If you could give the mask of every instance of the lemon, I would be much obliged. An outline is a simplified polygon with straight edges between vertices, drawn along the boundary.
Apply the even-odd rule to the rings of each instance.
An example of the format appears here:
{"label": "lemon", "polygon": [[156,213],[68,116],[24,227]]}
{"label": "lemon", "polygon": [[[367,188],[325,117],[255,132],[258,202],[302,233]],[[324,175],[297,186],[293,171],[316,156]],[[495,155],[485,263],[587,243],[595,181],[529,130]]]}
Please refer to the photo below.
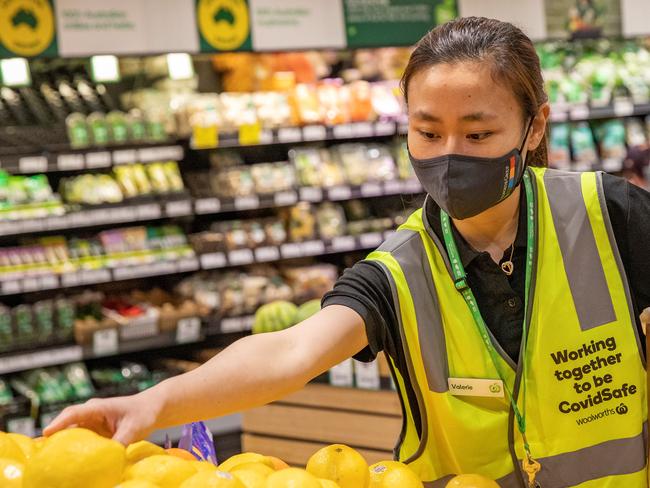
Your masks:
{"label": "lemon", "polygon": [[321,488],[321,485],[316,477],[304,470],[296,468],[287,468],[273,473],[266,479],[266,488]]}
{"label": "lemon", "polygon": [[0,458],[0,486],[4,488],[22,488],[23,484],[24,465],[11,459],[4,458]]}
{"label": "lemon", "polygon": [[36,450],[33,439],[25,435],[16,433],[8,433],[7,435],[20,447],[24,454],[26,459],[30,459]]}
{"label": "lemon", "polygon": [[240,464],[255,462],[263,463],[273,469],[274,465],[272,461],[265,456],[261,455],[262,454],[247,452],[249,453],[244,453],[233,456],[224,462],[219,465],[218,468],[221,471],[229,472],[231,469]]}
{"label": "lemon", "polygon": [[192,476],[197,472],[192,463],[173,456],[165,454],[151,456],[141,460],[131,466],[127,469],[125,478],[128,480],[144,480],[149,481],[158,485],[162,488],[177,488],[184,481]]}
{"label": "lemon", "polygon": [[126,449],[126,457],[127,463],[133,464],[147,457],[155,455],[164,455],[165,451],[163,448],[145,440],[143,440],[129,445]]}
{"label": "lemon", "polygon": [[201,461],[195,460],[190,462],[190,464],[194,467],[197,472],[206,471],[211,471],[217,469],[215,465],[210,462],[206,461]]}
{"label": "lemon", "polygon": [[273,464],[273,468],[277,471],[278,470],[289,468],[290,466],[285,462],[279,458],[272,456],[266,456],[272,463]]}
{"label": "lemon", "polygon": [[179,488],[247,488],[234,475],[215,469],[212,471],[204,471],[196,474],[181,484]]}
{"label": "lemon", "polygon": [[122,483],[116,486],[115,488],[158,488],[160,486],[145,480],[130,480]]}
{"label": "lemon", "polygon": [[57,432],[45,441],[42,448],[35,453],[26,465],[24,475],[23,488],[85,488],[91,486],[95,488],[112,488],[121,481],[125,463],[125,448],[118,442],[107,439],[87,429],[74,428]]}
{"label": "lemon", "polygon": [[446,486],[446,488],[499,488],[499,486],[496,482],[477,474],[462,474],[464,475],[459,475],[450,480]]}
{"label": "lemon", "polygon": [[423,484],[417,475],[406,465],[402,463],[394,461],[384,461],[374,464],[369,468],[370,478],[369,488],[389,488],[395,486],[406,488],[422,488]]}
{"label": "lemon", "polygon": [[0,457],[14,460],[24,464],[26,460],[26,456],[20,446],[9,434],[0,431]]}
{"label": "lemon", "polygon": [[368,466],[364,458],[356,450],[344,445],[336,444],[324,448],[316,452],[309,460],[306,467],[307,471],[318,478],[327,479],[336,482],[342,488],[364,488],[368,486],[369,478]]}
{"label": "lemon", "polygon": [[257,462],[252,463],[246,463],[240,464],[231,469],[230,473],[236,477],[248,488],[264,488],[266,479],[275,471],[265,464]]}
{"label": "lemon", "polygon": [[324,479],[318,479],[319,482],[321,486],[321,488],[340,488],[338,484],[333,481]]}

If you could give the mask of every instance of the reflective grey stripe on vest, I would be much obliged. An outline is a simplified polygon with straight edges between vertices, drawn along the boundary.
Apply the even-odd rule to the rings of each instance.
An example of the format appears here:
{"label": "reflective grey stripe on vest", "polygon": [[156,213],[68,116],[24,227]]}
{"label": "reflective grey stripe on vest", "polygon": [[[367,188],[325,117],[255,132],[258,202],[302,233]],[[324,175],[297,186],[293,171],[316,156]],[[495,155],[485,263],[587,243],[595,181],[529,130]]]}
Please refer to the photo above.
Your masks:
{"label": "reflective grey stripe on vest", "polygon": [[607,206],[603,188],[602,177],[602,172],[596,172],[596,179],[598,195],[605,226],[607,231],[611,248],[618,267],[626,297],[627,302],[630,313],[630,317],[636,339],[640,357],[644,366],[647,370],[647,359],[645,356],[645,337],[642,342],[636,323],[638,319],[635,315],[628,279],[617,244]]}
{"label": "reflective grey stripe on vest", "polygon": [[582,193],[581,174],[547,170],[544,176],[544,184],[547,193],[559,245],[570,288],[581,329],[585,331],[615,321],[616,316],[606,280],[604,271]]}
{"label": "reflective grey stripe on vest", "polygon": [[[496,481],[500,488],[521,488],[521,484],[518,477],[513,473],[511,473],[497,480]],[[449,475],[435,481],[427,482],[423,482],[424,488],[445,488],[448,482],[456,476],[454,475]],[[554,484],[552,488],[556,488]]]}
{"label": "reflective grey stripe on vest", "polygon": [[420,234],[413,231],[403,230],[398,232],[385,242],[378,250],[390,252],[399,264],[403,272],[413,301],[421,353],[429,389],[437,393],[443,393],[448,391],[448,379],[449,375],[445,337],[440,314],[440,309],[428,259]]}
{"label": "reflective grey stripe on vest", "polygon": [[[542,469],[536,478],[542,487],[564,488],[574,486],[588,481],[611,476],[630,474],[635,473],[644,469],[646,462],[645,452],[647,439],[647,423],[640,435],[631,438],[608,441],[601,444],[562,454],[545,458],[539,459]],[[520,488],[521,484],[514,472],[496,481],[501,488]],[[424,482],[425,488],[444,488],[453,475],[449,475],[433,482]]]}

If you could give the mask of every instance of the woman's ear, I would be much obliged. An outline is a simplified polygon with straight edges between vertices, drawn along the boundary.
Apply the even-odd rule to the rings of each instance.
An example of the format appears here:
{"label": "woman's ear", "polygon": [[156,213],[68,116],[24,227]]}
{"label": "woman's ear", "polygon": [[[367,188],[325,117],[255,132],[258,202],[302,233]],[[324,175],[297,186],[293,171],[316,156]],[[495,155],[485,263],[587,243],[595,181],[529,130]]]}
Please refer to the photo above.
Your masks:
{"label": "woman's ear", "polygon": [[530,135],[527,147],[528,151],[533,151],[538,147],[544,137],[550,113],[550,106],[548,101],[540,106],[538,112],[533,121]]}

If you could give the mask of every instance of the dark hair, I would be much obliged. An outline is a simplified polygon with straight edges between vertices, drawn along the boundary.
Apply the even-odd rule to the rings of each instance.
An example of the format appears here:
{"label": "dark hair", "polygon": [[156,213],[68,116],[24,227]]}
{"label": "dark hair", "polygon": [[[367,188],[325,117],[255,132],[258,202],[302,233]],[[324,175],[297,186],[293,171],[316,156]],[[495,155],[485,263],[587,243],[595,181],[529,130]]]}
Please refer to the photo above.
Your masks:
{"label": "dark hair", "polygon": [[[401,84],[406,100],[408,101],[408,86],[412,77],[422,70],[443,63],[454,63],[467,61],[491,62],[493,79],[507,83],[514,92],[523,110],[525,121],[536,115],[540,106],[548,100],[544,85],[539,59],[532,42],[520,29],[507,22],[481,17],[466,17],[453,20],[435,28],[428,33],[417,43],[402,77]],[[527,160],[531,166],[548,166],[547,143],[546,133],[537,149],[527,155]]]}

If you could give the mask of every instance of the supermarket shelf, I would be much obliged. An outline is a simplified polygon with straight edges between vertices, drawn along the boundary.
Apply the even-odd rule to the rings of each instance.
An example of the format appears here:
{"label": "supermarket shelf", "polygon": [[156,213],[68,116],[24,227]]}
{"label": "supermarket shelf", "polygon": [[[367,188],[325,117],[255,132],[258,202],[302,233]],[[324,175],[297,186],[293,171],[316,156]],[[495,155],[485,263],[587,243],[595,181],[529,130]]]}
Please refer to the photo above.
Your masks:
{"label": "supermarket shelf", "polygon": [[14,280],[8,280],[0,282],[0,296],[4,296],[78,286],[92,285],[110,282],[181,273],[199,270],[199,261],[195,256],[174,261],[163,261],[132,266],[128,266],[111,269],[106,268],[89,270],[81,270],[60,275],[51,274],[35,277],[31,277]]}
{"label": "supermarket shelf", "polygon": [[194,212],[198,215],[248,210],[262,208],[273,208],[293,205],[299,201],[317,203],[323,201],[343,201],[353,199],[406,194],[415,194],[423,192],[423,188],[417,179],[409,180],[395,180],[383,182],[369,182],[359,186],[347,185],[339,185],[331,188],[303,187],[296,190],[287,190],[268,195],[257,195],[227,199],[220,199],[216,197],[198,198],[194,200]]}
{"label": "supermarket shelf", "polygon": [[144,145],[111,148],[80,150],[67,150],[59,152],[44,152],[39,154],[0,156],[0,168],[14,174],[27,174],[107,168],[112,166],[139,162],[143,163],[168,160],[181,161],[184,157],[184,148],[180,145],[163,144],[165,145]]}
{"label": "supermarket shelf", "polygon": [[6,221],[0,221],[0,237],[16,236],[41,232],[73,230],[81,228],[117,224],[143,222],[166,218],[173,218],[266,208],[289,206],[301,201],[312,202],[335,201],[405,194],[414,194],[423,192],[421,184],[416,180],[394,180],[380,183],[371,182],[358,186],[342,185],[326,189],[314,187],[304,187],[297,190],[288,190],[268,195],[241,197],[230,199],[221,199],[214,197],[192,199],[186,196],[159,200],[141,200],[136,203],[109,205],[105,205],[98,208],[89,208],[60,216],[52,216],[41,218]]}
{"label": "supermarket shelf", "polygon": [[372,249],[378,246],[391,235],[394,231],[372,232],[362,234],[358,236],[342,236],[331,239],[323,240],[318,239],[299,243],[288,243],[277,246],[266,246],[253,249],[243,249],[231,251],[226,253],[222,252],[205,253],[199,256],[201,268],[205,270],[227,268],[225,267],[273,262],[283,259],[291,259]]}
{"label": "supermarket shelf", "polygon": [[111,205],[102,206],[98,208],[89,208],[59,216],[51,216],[40,218],[9,221],[0,221],[0,237],[15,236],[40,232],[68,230],[95,226],[150,221],[158,219],[189,216],[193,215],[193,201],[189,197],[182,196],[173,199],[155,200],[141,200],[136,203]]}
{"label": "supermarket shelf", "polygon": [[235,250],[227,253],[220,252],[208,253],[175,261],[164,261],[110,269],[81,270],[60,275],[51,274],[0,282],[0,296],[5,296],[78,286],[92,285],[111,282],[196,271],[200,269],[208,270],[259,263],[266,263],[286,259],[291,259],[371,249],[380,245],[393,231],[364,233],[359,236],[342,236],[326,240],[313,240],[300,243],[287,243],[280,246],[265,246],[254,250],[248,249]]}
{"label": "supermarket shelf", "polygon": [[383,121],[350,123],[333,126],[317,125],[310,125],[302,127],[289,127],[259,130],[252,138],[248,131],[245,137],[243,132],[220,133],[218,137],[218,145],[198,146],[194,140],[190,140],[190,149],[199,150],[221,148],[230,148],[246,146],[281,144],[288,144],[304,142],[315,142],[333,140],[360,139],[364,138],[387,137],[406,133],[407,127],[406,117],[400,119]]}
{"label": "supermarket shelf", "polygon": [[551,109],[551,122],[564,122],[581,121],[622,117],[650,115],[650,103],[640,104],[635,104],[629,100],[619,100],[610,105],[602,107],[592,107],[586,104],[566,105],[554,105]]}
{"label": "supermarket shelf", "polygon": [[92,344],[86,346],[76,345],[70,345],[12,354],[0,355],[0,374],[8,374],[36,368],[55,366],[77,361],[119,355],[201,342],[205,337],[201,327],[201,322],[195,318],[180,320],[177,330],[166,332],[158,332],[157,328],[149,328],[149,336],[126,340],[120,340],[118,329],[106,329],[95,332]]}

